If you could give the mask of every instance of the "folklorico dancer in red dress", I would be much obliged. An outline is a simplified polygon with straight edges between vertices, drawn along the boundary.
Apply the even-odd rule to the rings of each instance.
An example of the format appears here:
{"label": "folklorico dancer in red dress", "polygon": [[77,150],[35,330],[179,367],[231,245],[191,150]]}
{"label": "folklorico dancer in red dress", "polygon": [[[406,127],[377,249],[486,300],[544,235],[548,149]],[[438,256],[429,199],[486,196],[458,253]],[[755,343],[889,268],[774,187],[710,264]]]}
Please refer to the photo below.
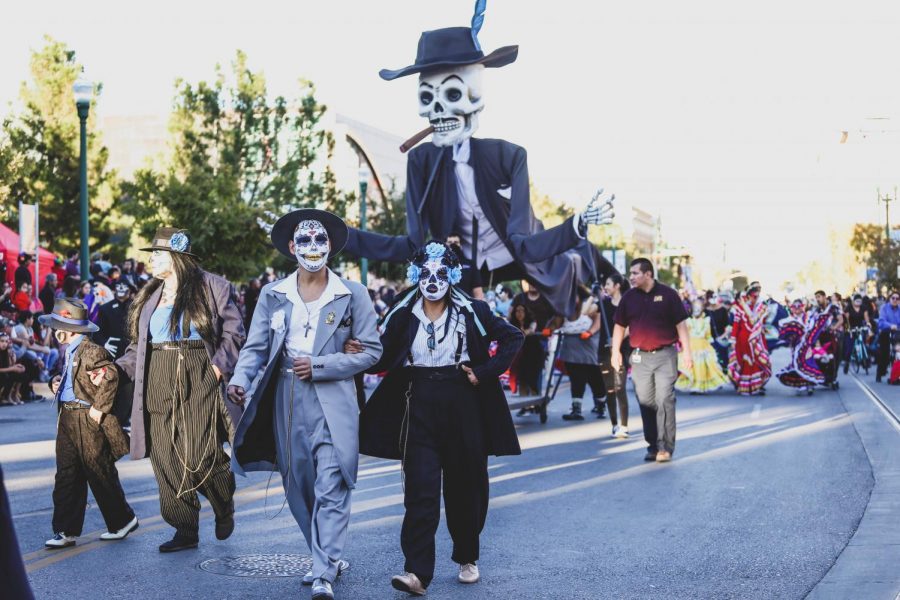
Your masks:
{"label": "folklorico dancer in red dress", "polygon": [[766,304],[759,299],[761,288],[759,282],[753,282],[747,288],[744,295],[735,304],[733,310],[734,319],[732,329],[728,368],[728,372],[738,392],[743,395],[763,395],[765,386],[772,374],[772,370],[764,334],[765,319],[767,312]]}

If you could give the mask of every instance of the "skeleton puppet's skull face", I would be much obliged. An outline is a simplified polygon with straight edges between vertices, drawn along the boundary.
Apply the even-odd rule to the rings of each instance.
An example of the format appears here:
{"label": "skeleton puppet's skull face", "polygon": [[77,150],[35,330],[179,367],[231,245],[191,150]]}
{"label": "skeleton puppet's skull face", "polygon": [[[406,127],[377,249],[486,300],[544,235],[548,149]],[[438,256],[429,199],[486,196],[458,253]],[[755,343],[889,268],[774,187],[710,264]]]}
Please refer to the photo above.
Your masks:
{"label": "skeleton puppet's skull face", "polygon": [[447,293],[450,286],[450,268],[445,265],[440,258],[427,260],[421,268],[419,282],[420,291],[424,297],[430,301],[440,301]]}
{"label": "skeleton puppet's skull face", "polygon": [[299,223],[295,229],[293,243],[293,251],[301,267],[310,272],[317,272],[325,266],[330,250],[330,244],[327,231],[321,222],[314,220],[304,220]]}
{"label": "skeleton puppet's skull face", "polygon": [[441,147],[451,146],[471,137],[478,128],[478,113],[483,109],[482,82],[483,64],[463,66],[439,72],[424,73],[420,75],[418,91],[419,99],[419,115],[426,118],[435,129],[432,140],[435,145]]}

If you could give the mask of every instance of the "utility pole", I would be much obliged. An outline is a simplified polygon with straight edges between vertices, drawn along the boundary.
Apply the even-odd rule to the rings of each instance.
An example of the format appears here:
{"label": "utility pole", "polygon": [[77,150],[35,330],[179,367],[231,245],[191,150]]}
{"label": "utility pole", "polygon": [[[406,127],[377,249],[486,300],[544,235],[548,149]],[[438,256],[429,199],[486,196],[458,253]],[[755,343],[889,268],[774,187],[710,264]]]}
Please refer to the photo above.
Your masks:
{"label": "utility pole", "polygon": [[897,188],[895,185],[894,192],[894,196],[892,197],[887,194],[883,196],[880,193],[880,189],[878,189],[878,203],[884,203],[885,207],[885,232],[887,240],[890,241],[891,237],[890,220],[890,215],[889,211],[890,207],[890,203],[897,200]]}

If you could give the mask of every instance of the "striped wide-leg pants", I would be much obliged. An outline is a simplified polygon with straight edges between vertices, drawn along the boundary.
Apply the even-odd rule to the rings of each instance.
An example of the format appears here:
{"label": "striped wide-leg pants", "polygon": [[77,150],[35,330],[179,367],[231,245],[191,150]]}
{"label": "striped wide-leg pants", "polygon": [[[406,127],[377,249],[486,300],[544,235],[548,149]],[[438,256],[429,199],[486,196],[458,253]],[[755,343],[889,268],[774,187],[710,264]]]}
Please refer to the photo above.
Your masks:
{"label": "striped wide-leg pants", "polygon": [[234,476],[230,469],[230,461],[222,446],[225,439],[220,421],[221,390],[203,343],[198,341],[183,342],[154,345],[150,356],[145,401],[149,416],[149,437],[151,462],[159,487],[161,515],[183,537],[196,539],[198,535],[200,505],[198,491],[208,499],[217,517],[221,518],[233,513]]}

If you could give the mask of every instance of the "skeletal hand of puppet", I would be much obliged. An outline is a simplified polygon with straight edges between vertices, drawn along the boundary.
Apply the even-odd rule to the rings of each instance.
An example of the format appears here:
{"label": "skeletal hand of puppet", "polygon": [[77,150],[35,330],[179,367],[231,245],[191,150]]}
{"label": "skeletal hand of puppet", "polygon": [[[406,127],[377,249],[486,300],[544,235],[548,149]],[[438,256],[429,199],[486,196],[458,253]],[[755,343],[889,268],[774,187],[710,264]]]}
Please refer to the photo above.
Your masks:
{"label": "skeletal hand of puppet", "polygon": [[606,225],[612,223],[614,216],[614,205],[615,195],[601,202],[601,197],[604,191],[602,188],[596,192],[591,201],[583,212],[579,216],[579,231],[586,233],[587,225]]}

